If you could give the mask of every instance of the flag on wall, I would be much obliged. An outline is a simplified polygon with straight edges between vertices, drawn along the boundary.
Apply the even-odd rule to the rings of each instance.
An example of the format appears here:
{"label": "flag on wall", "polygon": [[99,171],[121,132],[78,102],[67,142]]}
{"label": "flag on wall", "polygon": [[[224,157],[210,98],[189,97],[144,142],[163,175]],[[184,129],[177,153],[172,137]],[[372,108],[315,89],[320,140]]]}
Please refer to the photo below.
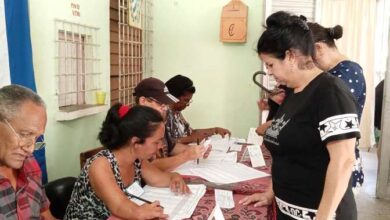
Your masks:
{"label": "flag on wall", "polygon": [[[19,84],[30,88],[35,91],[36,91],[33,66],[32,51],[30,35],[29,19],[28,4],[28,0],[0,0],[0,87],[11,84]],[[47,183],[47,176],[45,156],[45,148],[41,149],[43,150],[35,151],[34,154],[41,168],[43,177],[43,182]]]}

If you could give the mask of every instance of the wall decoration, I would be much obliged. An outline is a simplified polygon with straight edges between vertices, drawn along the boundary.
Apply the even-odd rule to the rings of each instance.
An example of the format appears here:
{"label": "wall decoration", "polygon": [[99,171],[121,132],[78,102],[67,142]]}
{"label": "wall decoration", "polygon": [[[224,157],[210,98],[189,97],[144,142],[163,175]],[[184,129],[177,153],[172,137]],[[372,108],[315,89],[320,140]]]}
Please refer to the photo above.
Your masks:
{"label": "wall decoration", "polygon": [[239,0],[231,0],[228,4],[223,7],[221,18],[220,31],[220,41],[225,42],[237,42],[241,43],[246,42],[247,28],[247,21],[248,7],[243,3]]}
{"label": "wall decoration", "polygon": [[128,0],[128,9],[129,25],[138,28],[142,28],[142,0]]}

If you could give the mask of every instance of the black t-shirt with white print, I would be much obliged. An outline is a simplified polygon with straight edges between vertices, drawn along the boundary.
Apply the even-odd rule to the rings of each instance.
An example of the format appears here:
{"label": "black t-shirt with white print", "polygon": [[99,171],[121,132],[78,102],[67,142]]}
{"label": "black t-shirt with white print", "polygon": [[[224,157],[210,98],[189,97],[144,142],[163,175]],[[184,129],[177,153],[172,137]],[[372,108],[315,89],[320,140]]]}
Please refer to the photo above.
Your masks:
{"label": "black t-shirt with white print", "polygon": [[[321,73],[306,86],[303,91],[296,93],[288,93],[283,103],[280,107],[270,127],[264,137],[264,143],[271,153],[273,158],[272,172],[273,188],[279,208],[278,213],[282,213],[277,219],[313,219],[313,214],[318,208],[322,196],[327,168],[330,160],[326,144],[331,141],[353,138],[360,138],[358,118],[354,99],[343,81],[327,73]],[[349,213],[338,213],[340,211],[350,212],[342,207],[344,202],[355,204],[353,195],[345,196],[337,211],[338,216],[344,216]],[[300,209],[301,206],[309,210]]]}

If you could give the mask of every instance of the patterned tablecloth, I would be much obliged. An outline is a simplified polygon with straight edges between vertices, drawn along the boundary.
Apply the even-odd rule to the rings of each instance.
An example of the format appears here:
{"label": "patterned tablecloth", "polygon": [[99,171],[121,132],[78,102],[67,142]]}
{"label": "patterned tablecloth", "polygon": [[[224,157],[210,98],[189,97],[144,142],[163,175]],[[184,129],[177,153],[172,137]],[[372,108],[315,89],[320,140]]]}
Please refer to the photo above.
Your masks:
{"label": "patterned tablecloth", "polygon": [[[276,219],[274,214],[275,206],[274,204],[270,206],[260,207],[255,207],[252,205],[244,206],[239,204],[238,201],[248,195],[259,192],[264,192],[269,186],[271,181],[271,177],[265,177],[232,184],[216,185],[198,177],[189,176],[185,176],[186,181],[189,183],[201,183],[207,185],[207,190],[204,196],[199,202],[191,218],[191,219],[202,220],[207,220],[215,206],[214,189],[218,189],[233,190],[233,198],[235,203],[235,207],[231,209],[222,209],[222,211],[226,220],[245,219],[254,219],[258,220],[267,219]],[[263,146],[262,149],[263,155],[267,166],[258,169],[269,174],[272,161],[269,153]],[[239,162],[250,166],[250,161],[248,156],[243,154],[244,150],[238,153]]]}

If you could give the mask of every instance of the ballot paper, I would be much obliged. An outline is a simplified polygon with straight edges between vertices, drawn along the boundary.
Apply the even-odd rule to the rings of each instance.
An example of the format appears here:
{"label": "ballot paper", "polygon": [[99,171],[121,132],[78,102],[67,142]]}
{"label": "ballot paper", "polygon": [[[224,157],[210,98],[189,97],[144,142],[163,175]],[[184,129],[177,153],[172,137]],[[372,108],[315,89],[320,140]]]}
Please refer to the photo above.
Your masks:
{"label": "ballot paper", "polygon": [[256,128],[250,128],[248,134],[247,142],[253,144],[257,145],[261,145],[263,141],[263,138],[256,133]]}
{"label": "ballot paper", "polygon": [[[160,188],[148,186],[143,187],[144,193],[140,197],[147,200],[152,201],[159,201],[161,206],[164,208],[164,214],[168,215],[170,220],[178,220],[186,218],[190,218],[194,211],[200,199],[202,198],[206,191],[206,186],[202,184],[195,185],[188,185],[192,193],[187,195],[180,195],[176,194],[169,189],[171,188]],[[136,199],[131,200],[141,206],[144,202],[140,201]]]}
{"label": "ballot paper", "polygon": [[218,204],[216,204],[215,208],[213,210],[207,220],[225,220],[224,216],[223,215],[222,211]]}
{"label": "ballot paper", "polygon": [[229,190],[227,190],[215,189],[215,200],[218,205],[222,208],[225,208],[229,209],[234,208],[235,204],[234,203],[233,196],[233,192]]}
{"label": "ballot paper", "polygon": [[[232,137],[231,137],[229,141],[229,151],[236,151],[238,152],[242,150],[242,146],[243,144],[241,143],[246,143],[246,140],[242,138]],[[241,144],[238,144],[239,143]]]}
{"label": "ballot paper", "polygon": [[215,151],[211,151],[206,158],[199,159],[199,163],[201,164],[216,163],[236,163],[237,161],[237,152],[223,153],[225,152]]}
{"label": "ballot paper", "polygon": [[189,162],[183,164],[174,170],[174,172],[178,172],[182,175],[198,176],[209,181],[210,182],[222,184],[226,184],[239,182],[259,178],[269,176],[269,174],[259,171],[240,163],[221,163],[215,164],[211,163],[205,164],[200,164],[198,165],[192,161],[187,161]]}
{"label": "ballot paper", "polygon": [[263,155],[261,151],[260,145],[249,145],[251,146],[247,146],[247,148],[250,158],[252,166],[253,167],[259,167],[264,166],[266,165],[264,160]]}

